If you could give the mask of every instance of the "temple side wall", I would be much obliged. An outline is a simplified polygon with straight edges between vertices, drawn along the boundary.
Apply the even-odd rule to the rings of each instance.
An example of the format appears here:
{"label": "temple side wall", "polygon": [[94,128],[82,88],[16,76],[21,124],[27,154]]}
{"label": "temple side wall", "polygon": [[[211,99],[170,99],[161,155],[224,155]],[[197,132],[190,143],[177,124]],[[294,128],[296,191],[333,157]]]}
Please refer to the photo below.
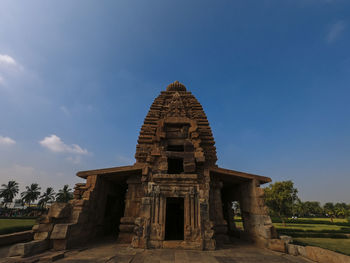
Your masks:
{"label": "temple side wall", "polygon": [[[34,233],[34,240],[48,240],[55,250],[59,250],[66,249],[70,247],[82,244],[87,241],[106,232],[106,210],[107,199],[109,195],[115,195],[118,185],[105,180],[97,175],[88,176],[86,184],[77,184],[75,188],[74,199],[66,203],[54,203],[50,209],[48,214],[39,219],[39,224],[33,227]],[[115,209],[119,209],[117,205]]]}

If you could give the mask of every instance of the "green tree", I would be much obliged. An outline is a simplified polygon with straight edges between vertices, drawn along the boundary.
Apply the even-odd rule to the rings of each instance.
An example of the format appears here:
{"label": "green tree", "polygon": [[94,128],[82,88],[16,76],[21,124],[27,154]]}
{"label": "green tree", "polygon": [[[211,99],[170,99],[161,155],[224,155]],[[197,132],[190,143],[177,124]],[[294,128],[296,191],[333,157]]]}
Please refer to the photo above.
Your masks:
{"label": "green tree", "polygon": [[316,201],[307,201],[303,203],[305,204],[307,211],[307,215],[310,216],[318,216],[322,214],[323,210],[321,207],[320,203]]}
{"label": "green tree", "polygon": [[36,201],[40,195],[40,191],[41,189],[37,183],[32,183],[30,186],[26,186],[26,191],[22,192],[21,195],[22,198],[24,202],[27,202],[29,207],[30,207],[31,203]]}
{"label": "green tree", "polygon": [[336,203],[334,206],[335,213],[337,217],[344,218],[347,216],[348,211],[348,207],[346,203]]}
{"label": "green tree", "polygon": [[53,188],[52,187],[48,187],[45,192],[41,195],[38,204],[39,206],[43,207],[48,203],[52,203],[55,199],[55,193]]}
{"label": "green tree", "polygon": [[66,203],[70,200],[74,198],[73,197],[72,189],[70,189],[68,185],[64,185],[63,189],[60,189],[58,193],[56,195],[56,201],[58,202],[62,202]]}
{"label": "green tree", "polygon": [[308,212],[305,203],[298,199],[294,206],[295,207],[294,211],[296,212],[299,217],[304,217],[307,213]]}
{"label": "green tree", "polygon": [[325,203],[323,207],[324,213],[326,215],[330,217],[332,223],[336,213],[335,212],[334,204],[332,202],[328,202],[326,203]]}
{"label": "green tree", "polygon": [[298,200],[297,194],[298,190],[294,186],[293,182],[289,180],[289,181],[276,182],[273,184],[271,184],[264,190],[265,194],[265,201],[271,212],[278,216],[282,221],[285,226],[285,219],[292,214],[293,207],[294,203]]}
{"label": "green tree", "polygon": [[0,185],[4,188],[1,188],[0,191],[0,198],[3,198],[3,201],[5,205],[5,207],[7,207],[7,203],[10,203],[19,191],[19,187],[17,182],[15,181],[9,181],[7,185],[5,184]]}

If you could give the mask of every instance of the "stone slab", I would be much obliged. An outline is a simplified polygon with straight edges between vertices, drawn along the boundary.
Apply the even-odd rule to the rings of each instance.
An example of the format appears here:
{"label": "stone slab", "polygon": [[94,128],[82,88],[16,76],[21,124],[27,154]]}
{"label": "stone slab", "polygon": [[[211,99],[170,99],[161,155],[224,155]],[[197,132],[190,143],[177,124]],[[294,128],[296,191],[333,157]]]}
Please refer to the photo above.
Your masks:
{"label": "stone slab", "polygon": [[22,242],[29,241],[33,239],[33,231],[29,230],[28,231],[18,232],[9,234],[1,235],[0,236],[0,246],[4,246],[9,245],[16,243]]}
{"label": "stone slab", "polygon": [[49,241],[47,240],[36,240],[31,242],[23,243],[19,243],[14,245],[10,248],[8,256],[12,257],[14,256],[18,256],[25,257],[40,253],[48,249],[49,249]]}
{"label": "stone slab", "polygon": [[350,263],[350,256],[348,256],[338,253],[325,249],[318,247],[310,246],[306,246],[306,252],[307,258],[320,263]]}

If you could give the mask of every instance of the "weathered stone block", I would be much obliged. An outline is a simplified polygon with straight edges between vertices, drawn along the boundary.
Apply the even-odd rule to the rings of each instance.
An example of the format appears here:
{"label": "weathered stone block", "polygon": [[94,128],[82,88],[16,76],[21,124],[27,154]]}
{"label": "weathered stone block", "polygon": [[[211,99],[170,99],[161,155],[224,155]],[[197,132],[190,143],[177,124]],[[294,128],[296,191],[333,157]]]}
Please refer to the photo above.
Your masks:
{"label": "weathered stone block", "polygon": [[53,249],[56,250],[63,250],[67,249],[67,240],[63,239],[55,239],[57,240],[53,240]]}
{"label": "weathered stone block", "polygon": [[306,249],[305,246],[296,245],[296,248],[298,252],[298,254],[304,257],[307,257]]}
{"label": "weathered stone block", "polygon": [[39,227],[39,224],[35,224],[34,226],[33,224],[32,231],[34,232],[38,231]]}
{"label": "weathered stone block", "polygon": [[47,224],[39,224],[38,227],[38,232],[48,232],[52,231],[54,223],[53,225],[53,223],[49,223]]}
{"label": "weathered stone block", "polygon": [[49,217],[56,218],[66,218],[70,216],[71,209],[71,205],[67,203],[54,203],[50,208],[48,215]]}
{"label": "weathered stone block", "polygon": [[7,234],[0,235],[0,247],[3,246],[11,245],[12,244],[22,242],[29,241],[33,239],[33,231],[27,230],[29,231],[18,232]]}
{"label": "weathered stone block", "polygon": [[285,242],[283,240],[279,239],[270,239],[268,244],[268,248],[272,250],[284,253],[286,252]]}
{"label": "weathered stone block", "polygon": [[49,238],[49,232],[36,232],[34,235],[34,240],[44,240]]}
{"label": "weathered stone block", "polygon": [[288,254],[295,256],[299,255],[297,246],[293,244],[288,244],[287,246],[287,250]]}
{"label": "weathered stone block", "polygon": [[350,263],[350,257],[342,254],[338,253],[325,249],[317,247],[310,246],[306,246],[306,252],[307,258],[320,263]]}
{"label": "weathered stone block", "polygon": [[260,236],[266,239],[270,239],[273,235],[272,234],[272,226],[266,226],[262,225],[256,228],[256,233]]}
{"label": "weathered stone block", "polygon": [[291,243],[293,240],[291,236],[283,235],[281,235],[280,238],[282,240],[287,244]]}
{"label": "weathered stone block", "polygon": [[47,240],[36,240],[31,242],[23,243],[19,243],[12,246],[9,251],[8,255],[9,257],[16,256],[20,256],[25,257],[39,253],[43,252],[49,248],[49,241]]}
{"label": "weathered stone block", "polygon": [[54,227],[50,238],[53,239],[65,239],[67,236],[69,228],[69,224],[56,224]]}

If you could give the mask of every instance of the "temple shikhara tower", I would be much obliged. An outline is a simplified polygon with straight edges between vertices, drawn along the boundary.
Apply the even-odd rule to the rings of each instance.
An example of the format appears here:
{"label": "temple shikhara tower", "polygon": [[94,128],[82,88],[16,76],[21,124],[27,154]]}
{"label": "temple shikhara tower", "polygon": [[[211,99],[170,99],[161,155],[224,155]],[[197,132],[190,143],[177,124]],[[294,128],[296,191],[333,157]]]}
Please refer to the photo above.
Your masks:
{"label": "temple shikhara tower", "polygon": [[[184,85],[176,81],[167,86],[153,102],[142,126],[136,147],[135,164],[127,166],[78,172],[79,177],[86,179],[86,183],[80,183],[75,186],[74,199],[67,204],[54,203],[47,216],[42,217],[40,223],[35,226],[35,240],[43,240],[55,249],[65,249],[103,235],[115,235],[119,243],[128,243],[137,248],[177,248],[213,250],[219,245],[230,241],[230,235],[251,240],[260,246],[266,246],[269,240],[277,237],[263,200],[263,190],[260,185],[271,181],[270,178],[222,168],[216,166],[217,158],[215,144],[212,132],[205,113],[200,103]],[[234,223],[232,205],[234,201],[239,202],[245,231],[237,230]]]}

